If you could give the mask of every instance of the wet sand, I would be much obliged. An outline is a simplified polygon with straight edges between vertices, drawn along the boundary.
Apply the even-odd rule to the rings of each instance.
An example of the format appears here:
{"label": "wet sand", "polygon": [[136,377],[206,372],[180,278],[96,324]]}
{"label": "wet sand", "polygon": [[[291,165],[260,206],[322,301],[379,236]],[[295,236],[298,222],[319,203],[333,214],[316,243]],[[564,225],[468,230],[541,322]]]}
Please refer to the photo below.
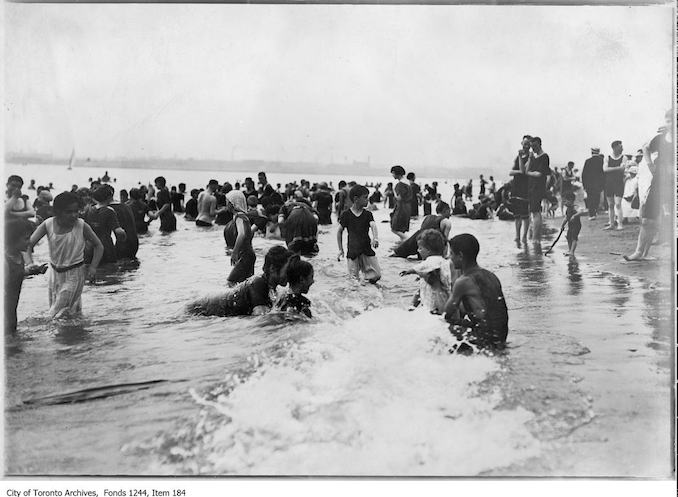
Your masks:
{"label": "wet sand", "polygon": [[[637,220],[632,221],[621,231],[603,231],[608,215],[600,215],[594,220],[583,217],[576,260],[601,273],[599,277],[614,280],[621,288],[629,286],[631,281],[640,282],[646,307],[643,311],[655,322],[652,336],[637,335],[629,324],[613,335],[599,330],[595,323],[585,323],[579,340],[587,345],[580,362],[567,367],[576,383],[590,395],[591,420],[564,436],[545,443],[543,453],[537,458],[486,474],[492,476],[539,476],[619,477],[670,478],[675,475],[672,450],[674,409],[673,398],[669,393],[672,387],[674,338],[673,268],[670,244],[654,245],[649,254],[657,260],[640,262],[626,262],[620,254],[631,254],[635,248],[640,225]],[[558,216],[544,221],[553,233],[541,243],[545,250],[554,242],[563,217]],[[566,257],[567,243],[563,235],[549,257]],[[543,408],[556,402],[537,395],[532,403]],[[620,317],[624,311],[623,304],[619,310]]]}

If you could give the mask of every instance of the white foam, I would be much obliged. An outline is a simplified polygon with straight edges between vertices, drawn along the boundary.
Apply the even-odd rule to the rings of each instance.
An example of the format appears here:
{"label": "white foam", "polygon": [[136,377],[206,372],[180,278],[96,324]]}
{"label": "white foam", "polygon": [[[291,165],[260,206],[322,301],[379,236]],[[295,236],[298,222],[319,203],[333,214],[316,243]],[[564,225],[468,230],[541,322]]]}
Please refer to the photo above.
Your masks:
{"label": "white foam", "polygon": [[529,433],[524,424],[533,416],[525,410],[495,410],[497,399],[478,396],[473,386],[499,367],[495,359],[483,356],[464,357],[447,354],[451,339],[439,317],[422,312],[409,312],[390,307],[368,312],[337,327],[320,329],[302,343],[291,348],[283,360],[265,365],[226,396],[217,400],[217,410],[227,416],[202,438],[200,450],[207,464],[199,472],[249,474],[361,475],[472,475],[538,454],[540,445]]}

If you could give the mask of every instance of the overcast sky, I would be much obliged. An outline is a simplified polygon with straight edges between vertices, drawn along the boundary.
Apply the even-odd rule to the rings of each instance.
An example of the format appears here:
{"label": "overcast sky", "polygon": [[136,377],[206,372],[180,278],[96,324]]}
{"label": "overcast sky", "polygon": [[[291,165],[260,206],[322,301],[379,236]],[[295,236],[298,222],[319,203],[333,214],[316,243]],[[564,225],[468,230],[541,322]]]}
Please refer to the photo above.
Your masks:
{"label": "overcast sky", "polygon": [[6,104],[5,143],[7,151],[48,152],[67,157],[74,146],[78,157],[145,156],[319,161],[368,160],[382,164],[466,166],[509,164],[524,132],[539,135],[553,163],[585,159],[592,144],[607,150],[612,139],[622,139],[630,152],[653,135],[672,99],[672,10],[664,6],[612,7],[187,5],[49,5],[5,3],[6,46],[5,77]]}

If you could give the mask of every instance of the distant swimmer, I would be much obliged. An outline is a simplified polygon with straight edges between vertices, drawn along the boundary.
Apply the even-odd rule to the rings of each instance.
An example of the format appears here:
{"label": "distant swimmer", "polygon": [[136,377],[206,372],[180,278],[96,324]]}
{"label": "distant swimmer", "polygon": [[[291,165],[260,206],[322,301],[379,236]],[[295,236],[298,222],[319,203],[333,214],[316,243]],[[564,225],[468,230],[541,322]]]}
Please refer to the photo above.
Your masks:
{"label": "distant swimmer", "polygon": [[265,256],[262,275],[251,277],[220,295],[203,298],[188,305],[187,312],[197,315],[231,316],[260,315],[268,312],[272,307],[277,297],[276,292],[277,286],[283,286],[287,284],[286,265],[293,253],[281,246],[273,246]]}
{"label": "distant swimmer", "polygon": [[473,235],[465,233],[453,237],[449,242],[451,257],[455,269],[461,269],[461,275],[453,284],[451,296],[446,305],[446,320],[451,323],[450,330],[457,338],[465,340],[476,347],[490,349],[503,348],[508,334],[508,312],[500,281],[493,273],[480,267],[476,260],[479,250],[479,242]]}

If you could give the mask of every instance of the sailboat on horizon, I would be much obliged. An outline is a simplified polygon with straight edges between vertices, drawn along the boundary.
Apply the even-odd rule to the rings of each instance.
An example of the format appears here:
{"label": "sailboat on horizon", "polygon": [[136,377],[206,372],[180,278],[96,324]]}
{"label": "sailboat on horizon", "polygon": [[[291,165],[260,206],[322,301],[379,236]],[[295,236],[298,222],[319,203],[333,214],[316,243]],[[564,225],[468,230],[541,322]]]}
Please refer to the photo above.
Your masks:
{"label": "sailboat on horizon", "polygon": [[67,169],[71,171],[75,162],[75,150],[73,147],[72,152],[69,161],[68,167]]}

